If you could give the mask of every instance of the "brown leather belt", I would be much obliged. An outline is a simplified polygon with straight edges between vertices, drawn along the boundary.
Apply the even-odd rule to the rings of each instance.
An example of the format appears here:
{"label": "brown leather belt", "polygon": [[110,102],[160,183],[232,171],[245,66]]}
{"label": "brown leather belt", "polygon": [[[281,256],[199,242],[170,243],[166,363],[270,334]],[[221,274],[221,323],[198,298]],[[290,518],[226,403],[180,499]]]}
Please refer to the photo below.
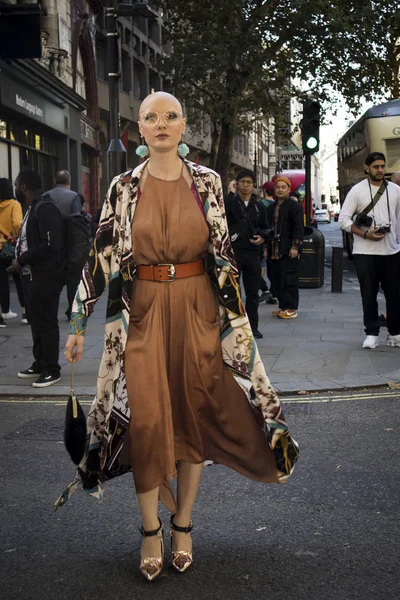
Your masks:
{"label": "brown leather belt", "polygon": [[205,270],[204,262],[203,258],[193,262],[182,264],[176,264],[140,265],[136,266],[136,275],[138,279],[163,282],[171,282],[176,279],[194,276],[202,274]]}

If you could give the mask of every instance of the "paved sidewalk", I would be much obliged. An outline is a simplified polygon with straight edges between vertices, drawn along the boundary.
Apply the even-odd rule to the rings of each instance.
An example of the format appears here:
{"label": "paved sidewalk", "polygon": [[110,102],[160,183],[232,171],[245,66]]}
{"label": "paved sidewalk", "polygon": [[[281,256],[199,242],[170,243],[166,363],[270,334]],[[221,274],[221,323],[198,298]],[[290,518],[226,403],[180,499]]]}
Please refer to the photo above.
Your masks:
{"label": "paved sidewalk", "polygon": [[[387,330],[383,329],[380,336],[380,346],[374,350],[362,350],[361,345],[364,338],[360,295],[356,280],[349,278],[343,283],[343,294],[330,293],[330,269],[325,268],[326,285],[321,289],[300,290],[299,319],[285,321],[272,317],[271,312],[275,307],[264,303],[260,307],[260,329],[265,337],[257,343],[270,378],[277,391],[291,392],[385,385],[390,381],[400,381],[400,348],[390,348],[385,345]],[[17,371],[28,367],[32,362],[30,328],[20,324],[20,318],[7,321],[7,328],[0,330],[0,394],[11,396],[17,395],[46,396],[68,395],[69,391],[69,369],[62,352],[67,334],[68,326],[64,314],[66,306],[66,297],[63,293],[60,311],[62,380],[59,384],[43,389],[36,389],[31,386],[31,380],[18,380]],[[94,395],[96,376],[102,351],[106,295],[99,302],[89,322],[85,343],[84,360],[76,365],[75,387],[80,395]],[[17,307],[16,296],[13,291],[11,305],[15,311]],[[384,298],[379,296],[380,311],[384,312]]]}

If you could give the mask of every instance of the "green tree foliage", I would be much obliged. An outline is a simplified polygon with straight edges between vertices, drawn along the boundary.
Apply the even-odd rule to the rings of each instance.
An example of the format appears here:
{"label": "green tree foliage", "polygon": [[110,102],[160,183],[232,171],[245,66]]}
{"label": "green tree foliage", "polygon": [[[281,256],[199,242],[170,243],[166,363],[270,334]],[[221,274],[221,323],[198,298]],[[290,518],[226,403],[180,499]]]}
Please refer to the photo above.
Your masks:
{"label": "green tree foliage", "polygon": [[[398,0],[386,0],[382,2],[366,0],[191,0],[156,0],[152,3],[162,11],[167,40],[174,50],[164,57],[162,69],[172,81],[178,97],[184,101],[190,112],[201,105],[211,119],[213,144],[211,163],[226,183],[232,152],[233,135],[249,127],[249,119],[257,115],[278,115],[290,96],[308,93],[324,102],[331,101],[340,92],[352,110],[357,108],[362,98],[373,100],[383,94],[389,97],[399,97],[399,81],[394,75],[396,68],[395,45],[400,35],[400,15]],[[294,88],[294,81],[306,82],[307,90],[302,92]]]}

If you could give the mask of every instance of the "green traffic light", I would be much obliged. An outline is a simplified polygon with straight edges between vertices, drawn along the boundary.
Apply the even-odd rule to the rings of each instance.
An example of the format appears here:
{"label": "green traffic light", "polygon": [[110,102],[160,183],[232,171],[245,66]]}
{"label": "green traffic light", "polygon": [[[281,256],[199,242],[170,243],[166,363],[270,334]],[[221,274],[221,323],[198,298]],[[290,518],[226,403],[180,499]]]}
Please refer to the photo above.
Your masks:
{"label": "green traffic light", "polygon": [[315,149],[318,145],[318,140],[314,137],[309,137],[306,142],[306,147],[310,149]]}

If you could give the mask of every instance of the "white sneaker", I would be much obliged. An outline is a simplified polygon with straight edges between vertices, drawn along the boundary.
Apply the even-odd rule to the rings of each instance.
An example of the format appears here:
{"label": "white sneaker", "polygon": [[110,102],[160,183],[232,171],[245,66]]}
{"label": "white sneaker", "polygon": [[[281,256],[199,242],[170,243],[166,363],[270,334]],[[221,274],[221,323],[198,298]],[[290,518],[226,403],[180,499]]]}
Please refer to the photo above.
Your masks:
{"label": "white sneaker", "polygon": [[392,347],[400,347],[400,334],[396,335],[392,335],[388,334],[386,345]]}
{"label": "white sneaker", "polygon": [[367,335],[367,336],[363,343],[363,348],[373,349],[377,347],[378,347],[379,343],[378,340],[378,336],[371,335]]}
{"label": "white sneaker", "polygon": [[2,313],[2,317],[5,319],[12,319],[17,317],[18,316],[17,313],[13,312],[14,311],[10,311],[7,313]]}

